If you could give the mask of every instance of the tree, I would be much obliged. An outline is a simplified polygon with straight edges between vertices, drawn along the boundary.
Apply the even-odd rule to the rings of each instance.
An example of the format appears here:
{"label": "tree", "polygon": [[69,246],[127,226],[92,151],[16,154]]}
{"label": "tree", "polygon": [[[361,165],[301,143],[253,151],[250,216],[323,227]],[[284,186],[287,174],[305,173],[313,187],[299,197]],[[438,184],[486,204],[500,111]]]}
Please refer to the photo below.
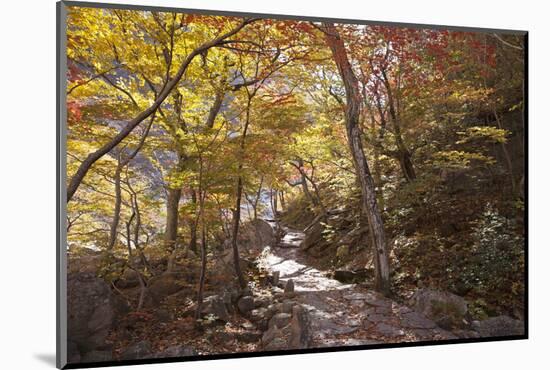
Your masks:
{"label": "tree", "polygon": [[[225,40],[236,34],[247,25],[255,21],[255,19],[246,19],[230,30],[218,36],[213,39],[203,43],[191,51],[185,58],[174,76],[166,80],[165,84],[152,104],[127,123],[125,127],[112,139],[97,150],[90,154],[86,157],[70,180],[67,189],[67,202],[69,202],[92,165],[99,159],[113,149],[123,140],[144,120],[154,113],[161,105],[178,83],[195,57],[205,53],[209,49],[223,44]],[[169,76],[169,68],[166,76]]]}
{"label": "tree", "polygon": [[361,98],[357,79],[349,62],[344,43],[335,26],[329,22],[322,25],[328,47],[330,48],[344,85],[346,91],[345,118],[348,141],[359,183],[361,188],[362,200],[362,208],[368,219],[371,242],[373,248],[376,273],[375,282],[375,288],[387,296],[390,292],[390,274],[384,227],[382,219],[377,203],[374,182],[370,172],[363,148],[363,143],[359,126],[361,111]]}

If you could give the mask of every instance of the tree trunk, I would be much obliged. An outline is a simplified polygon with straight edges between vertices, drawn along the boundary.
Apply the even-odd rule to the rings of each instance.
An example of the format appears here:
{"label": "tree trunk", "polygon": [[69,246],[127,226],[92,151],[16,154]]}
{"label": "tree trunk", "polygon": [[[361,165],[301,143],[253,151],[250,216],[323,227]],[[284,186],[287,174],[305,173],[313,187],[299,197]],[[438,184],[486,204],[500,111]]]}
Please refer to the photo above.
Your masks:
{"label": "tree trunk", "polygon": [[397,148],[397,155],[401,170],[405,179],[410,182],[417,178],[412,161],[411,154],[404,142],[401,130],[400,114],[399,109],[395,109],[395,102],[393,93],[385,70],[382,70],[383,82],[386,88],[388,99],[388,106],[394,133],[395,141]]}
{"label": "tree trunk", "polygon": [[178,219],[179,203],[181,196],[181,189],[167,188],[167,210],[166,227],[164,239],[164,244],[166,249],[172,252],[169,258],[167,266],[167,272],[172,272],[175,257],[178,226]]}
{"label": "tree trunk", "polygon": [[273,217],[275,219],[277,218],[278,206],[277,198],[278,196],[278,192],[276,189],[272,189],[270,190],[271,196],[271,203],[272,207]]}
{"label": "tree trunk", "polygon": [[246,114],[244,127],[240,142],[238,161],[239,161],[237,173],[238,173],[236,188],[236,195],[235,208],[233,211],[233,217],[232,236],[231,243],[233,251],[233,259],[235,271],[240,288],[245,288],[247,284],[242,273],[240,266],[240,259],[238,247],[238,237],[241,214],[241,202],[243,190],[242,174],[245,148],[246,137],[250,121],[250,116],[251,102],[254,95],[249,94],[246,109]]}
{"label": "tree trunk", "polygon": [[298,170],[300,174],[301,178],[301,183],[303,192],[306,197],[311,203],[314,207],[318,206],[318,202],[316,198],[311,194],[308,184],[307,179],[303,170],[303,160],[300,158],[298,158],[297,161],[298,162],[297,166],[295,166]]}
{"label": "tree trunk", "polygon": [[361,99],[357,80],[347,56],[344,44],[333,24],[325,22],[324,26],[326,42],[330,49],[344,84],[346,92],[345,117],[347,138],[361,189],[362,199],[362,210],[366,214],[369,225],[370,237],[373,248],[376,274],[375,281],[375,289],[386,295],[390,294],[389,262],[387,252],[384,228],[380,212],[377,203],[374,184],[364,152],[359,124],[361,112]]}
{"label": "tree trunk", "polygon": [[[232,236],[231,243],[233,251],[233,259],[236,276],[238,280],[240,288],[246,287],[246,282],[242,273],[240,266],[240,259],[237,240],[239,231],[241,212],[241,207],[242,189],[243,185],[241,176],[239,175],[237,180],[236,199],[235,209],[233,211],[233,217]],[[239,165],[239,173],[241,170],[243,165]]]}
{"label": "tree trunk", "polygon": [[113,219],[111,223],[109,239],[107,250],[111,252],[115,245],[117,236],[117,231],[120,219],[120,214],[122,198],[121,191],[121,173],[122,169],[120,159],[116,169],[114,178],[115,184],[115,201]]}
{"label": "tree trunk", "polygon": [[[199,252],[198,251],[197,248],[197,219],[193,219],[189,221],[190,233],[189,249],[195,253]],[[197,195],[196,191],[192,188],[191,195],[191,200],[192,204],[196,207],[197,203]]]}

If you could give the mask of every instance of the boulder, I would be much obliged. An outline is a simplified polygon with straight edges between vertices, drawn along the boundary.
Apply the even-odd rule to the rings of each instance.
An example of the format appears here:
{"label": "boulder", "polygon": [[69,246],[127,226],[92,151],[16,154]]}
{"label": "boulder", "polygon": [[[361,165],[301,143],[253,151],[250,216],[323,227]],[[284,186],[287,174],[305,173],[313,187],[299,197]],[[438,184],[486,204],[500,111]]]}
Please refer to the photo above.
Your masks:
{"label": "boulder", "polygon": [[292,317],[291,314],[287,313],[279,313],[275,315],[270,319],[269,323],[269,327],[273,327],[282,328],[286,326],[290,323]]}
{"label": "boulder", "polygon": [[291,314],[294,306],[296,305],[296,302],[290,300],[286,300],[282,302],[281,312],[282,311],[283,313],[287,313]]}
{"label": "boulder", "polygon": [[135,270],[128,268],[126,268],[123,272],[119,279],[116,283],[116,286],[121,289],[124,289],[131,288],[139,286],[139,275]]}
{"label": "boulder", "polygon": [[310,329],[309,320],[307,312],[302,305],[293,305],[292,308],[292,318],[290,328],[289,348],[294,349],[299,349],[308,348],[310,344],[311,340],[311,336]]}
{"label": "boulder", "polygon": [[255,343],[261,340],[262,337],[262,333],[258,332],[247,331],[235,334],[235,338],[238,342],[245,343]]}
{"label": "boulder", "polygon": [[251,223],[255,230],[258,240],[258,244],[257,246],[262,248],[266,246],[272,246],[276,244],[276,235],[275,231],[271,225],[267,222],[261,219],[255,219]]}
{"label": "boulder", "polygon": [[67,286],[67,319],[68,325],[67,332],[69,341],[78,348],[80,355],[90,352],[104,345],[107,336],[112,326],[114,317],[113,302],[111,291],[107,283],[103,280],[90,273],[77,273],[68,275]]}
{"label": "boulder", "polygon": [[324,226],[319,222],[315,222],[317,223],[311,224],[309,228],[305,230],[305,238],[303,244],[302,244],[304,249],[307,250],[314,246],[323,240],[323,236]]}
{"label": "boulder", "polygon": [[273,271],[271,279],[271,283],[273,286],[277,286],[279,282],[280,276],[280,271]]}
{"label": "boulder", "polygon": [[514,319],[508,316],[503,315],[501,316],[493,317],[479,322],[474,325],[474,330],[478,332],[482,337],[508,336],[517,335],[524,335],[525,331],[524,321]]}
{"label": "boulder", "polygon": [[176,275],[168,273],[151,278],[148,284],[148,290],[150,294],[155,302],[159,302],[168,296],[176,293],[183,289],[185,285],[177,279]]}
{"label": "boulder", "polygon": [[464,318],[467,312],[467,302],[461,297],[448,292],[440,291],[429,289],[419,289],[415,293],[412,298],[415,310],[425,316],[433,320],[441,327],[447,329],[455,327],[459,327],[463,325]]}
{"label": "boulder", "polygon": [[204,307],[202,310],[202,314],[212,315],[216,317],[217,319],[225,322],[229,321],[230,318],[224,299],[217,295],[207,297],[204,301]]}
{"label": "boulder", "polygon": [[150,358],[152,357],[152,350],[151,345],[149,341],[144,340],[136,343],[129,346],[121,353],[120,358],[123,360],[130,360]]}
{"label": "boulder", "polygon": [[69,274],[80,273],[90,273],[96,275],[100,269],[102,264],[103,258],[100,252],[95,251],[88,249],[78,254],[69,254],[68,263],[68,270]]}
{"label": "boulder", "polygon": [[190,356],[194,356],[199,355],[194,348],[190,346],[180,345],[175,345],[168,348],[156,354],[154,357],[159,358],[185,357]]}
{"label": "boulder", "polygon": [[238,243],[244,251],[262,250],[265,246],[274,246],[276,243],[276,234],[274,228],[267,222],[261,219],[256,219],[244,225],[239,234],[239,238]]}
{"label": "boulder", "polygon": [[285,286],[284,291],[285,294],[289,295],[293,293],[294,293],[295,289],[294,285],[294,281],[291,279],[290,279],[286,282]]}
{"label": "boulder", "polygon": [[264,350],[269,351],[281,350],[285,350],[287,347],[287,342],[284,338],[278,337],[276,337],[264,346]]}
{"label": "boulder", "polygon": [[239,310],[242,314],[247,315],[255,308],[254,299],[253,297],[249,296],[243,296],[238,300],[237,305],[237,306]]}
{"label": "boulder", "polygon": [[342,245],[338,247],[336,251],[336,257],[340,259],[344,258],[348,256],[350,252],[350,249],[349,245]]}
{"label": "boulder", "polygon": [[250,320],[253,322],[259,322],[267,318],[268,314],[268,312],[267,308],[261,307],[256,309],[255,309],[250,312]]}
{"label": "boulder", "polygon": [[360,269],[358,270],[352,270],[354,271],[346,270],[336,270],[333,274],[333,278],[341,282],[346,284],[363,282],[374,277],[374,269]]}

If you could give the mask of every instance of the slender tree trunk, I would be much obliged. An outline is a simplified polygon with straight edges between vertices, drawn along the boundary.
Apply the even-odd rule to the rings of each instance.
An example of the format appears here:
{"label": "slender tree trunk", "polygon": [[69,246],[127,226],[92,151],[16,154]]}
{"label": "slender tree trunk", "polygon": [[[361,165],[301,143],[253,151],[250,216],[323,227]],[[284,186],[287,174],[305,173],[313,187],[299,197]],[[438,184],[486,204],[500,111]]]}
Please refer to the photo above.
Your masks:
{"label": "slender tree trunk", "polygon": [[382,70],[383,82],[386,88],[388,99],[388,106],[394,133],[395,141],[397,148],[397,155],[401,170],[405,179],[410,182],[417,178],[412,161],[412,156],[405,143],[402,136],[399,110],[395,108],[395,102],[391,86],[385,70]]}
{"label": "slender tree trunk", "polygon": [[284,191],[282,190],[279,191],[279,192],[281,207],[281,208],[283,212],[286,208],[286,204],[284,195]]}
{"label": "slender tree trunk", "polygon": [[199,282],[199,287],[197,297],[197,307],[195,317],[197,319],[199,319],[201,314],[203,302],[204,288],[205,281],[206,275],[207,261],[206,257],[207,253],[207,250],[205,226],[203,222],[201,222],[201,268]]}
{"label": "slender tree trunk", "polygon": [[[506,164],[509,174],[510,178],[512,195],[515,196],[516,194],[516,186],[515,179],[511,157],[505,142],[501,142],[501,148],[503,152]],[[502,129],[502,124],[498,114],[495,107],[493,105],[493,113],[499,129]]]}
{"label": "slender tree trunk", "polygon": [[[142,148],[148,135],[155,118],[155,115],[153,115],[148,125],[143,133],[137,146],[131,154],[126,159],[122,160],[122,153],[119,153],[117,167],[115,171],[114,181],[115,183],[115,202],[113,218],[110,230],[109,242],[107,250],[111,251],[116,243],[117,231],[120,220],[120,215],[122,199],[121,188],[121,174],[124,167],[127,166]],[[139,229],[135,232],[139,234]]]}
{"label": "slender tree trunk", "polygon": [[[193,219],[189,221],[190,233],[189,249],[195,253],[197,253],[198,252],[197,247],[197,219]],[[192,188],[191,195],[191,201],[195,208],[197,204],[197,195],[196,191]]]}
{"label": "slender tree trunk", "polygon": [[173,270],[176,254],[176,246],[178,226],[178,219],[179,203],[181,196],[182,189],[167,188],[167,208],[166,229],[164,239],[164,244],[166,249],[171,252],[167,265],[166,272],[172,272]]}
{"label": "slender tree trunk", "polygon": [[120,219],[120,214],[122,198],[121,193],[121,171],[122,169],[120,159],[116,169],[114,178],[115,184],[115,201],[113,219],[111,223],[109,239],[107,250],[111,252],[115,245],[117,236],[117,231]]}
{"label": "slender tree trunk", "polygon": [[197,307],[195,317],[198,320],[201,314],[203,302],[204,286],[206,277],[207,259],[207,238],[205,221],[204,214],[204,203],[206,195],[206,192],[203,188],[203,160],[202,155],[199,158],[199,187],[198,191],[199,201],[199,213],[197,219],[201,227],[201,266],[197,296]]}
{"label": "slender tree trunk", "polygon": [[307,179],[303,170],[303,159],[299,158],[297,160],[297,167],[293,164],[298,170],[300,174],[301,180],[302,190],[307,199],[308,199],[313,206],[318,206],[318,202],[316,198],[311,194],[308,184]]}
{"label": "slender tree trunk", "polygon": [[240,267],[240,259],[238,245],[238,237],[241,214],[241,202],[243,190],[243,182],[241,173],[243,169],[243,165],[245,149],[245,144],[248,127],[250,123],[250,115],[251,103],[253,96],[249,94],[246,110],[245,122],[239,148],[238,167],[238,174],[236,188],[236,194],[235,207],[233,211],[233,217],[232,236],[231,243],[233,251],[233,259],[235,271],[240,288],[245,288],[247,284]]}
{"label": "slender tree trunk", "polygon": [[[246,287],[246,282],[240,267],[240,259],[238,245],[237,241],[238,237],[240,223],[241,213],[241,207],[242,189],[243,185],[241,176],[239,175],[237,180],[236,197],[236,201],[235,208],[233,211],[233,217],[232,236],[231,243],[233,251],[233,259],[236,276],[238,280],[239,286],[242,288]],[[239,165],[239,173],[241,170],[243,165]]]}
{"label": "slender tree trunk", "polygon": [[271,206],[272,206],[273,218],[276,219],[277,217],[276,215],[278,211],[278,202],[277,204],[278,191],[275,189],[271,188],[270,190]]}
{"label": "slender tree trunk", "polygon": [[364,152],[359,124],[361,112],[361,99],[357,80],[347,56],[344,43],[333,24],[325,22],[324,27],[327,44],[331,50],[333,57],[343,81],[346,92],[345,117],[347,138],[361,189],[362,199],[362,210],[366,214],[369,225],[370,237],[373,248],[376,274],[375,281],[375,289],[386,295],[390,293],[389,259],[387,254],[384,228],[380,212],[377,203],[374,184]]}

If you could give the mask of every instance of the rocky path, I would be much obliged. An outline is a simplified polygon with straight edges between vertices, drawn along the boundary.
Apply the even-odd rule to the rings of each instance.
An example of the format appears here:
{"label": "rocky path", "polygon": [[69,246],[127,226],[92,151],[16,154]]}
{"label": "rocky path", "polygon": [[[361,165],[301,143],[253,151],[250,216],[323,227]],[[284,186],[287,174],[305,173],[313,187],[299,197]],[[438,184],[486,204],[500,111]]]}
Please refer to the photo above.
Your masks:
{"label": "rocky path", "polygon": [[272,274],[280,274],[280,286],[284,286],[288,280],[292,279],[294,286],[294,293],[290,299],[302,305],[308,311],[311,340],[310,347],[326,347],[414,341],[454,339],[455,335],[439,327],[433,322],[410,308],[355,284],[344,284],[327,276],[327,273],[307,265],[304,261],[304,256],[300,247],[304,238],[304,233],[294,230],[286,230],[286,234],[277,247],[266,247],[261,255],[259,262],[260,267]]}

